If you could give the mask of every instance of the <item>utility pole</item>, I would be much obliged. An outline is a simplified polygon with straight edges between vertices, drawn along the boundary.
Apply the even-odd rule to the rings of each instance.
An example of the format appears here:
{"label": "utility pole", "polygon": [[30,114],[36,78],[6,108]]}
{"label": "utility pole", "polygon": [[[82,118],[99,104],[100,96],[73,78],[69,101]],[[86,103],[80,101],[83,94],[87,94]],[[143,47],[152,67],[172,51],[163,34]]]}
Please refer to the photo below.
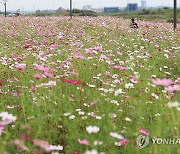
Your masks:
{"label": "utility pole", "polygon": [[72,0],[70,0],[70,18],[72,19],[73,14],[72,9]]}
{"label": "utility pole", "polygon": [[7,15],[7,8],[6,1],[4,1],[5,11],[5,18]]}
{"label": "utility pole", "polygon": [[177,0],[174,0],[174,32],[176,30],[177,24]]}
{"label": "utility pole", "polygon": [[7,5],[7,0],[3,0],[3,2],[0,2],[1,3],[4,5],[5,9],[4,12],[6,18],[7,15],[7,7],[6,3]]}

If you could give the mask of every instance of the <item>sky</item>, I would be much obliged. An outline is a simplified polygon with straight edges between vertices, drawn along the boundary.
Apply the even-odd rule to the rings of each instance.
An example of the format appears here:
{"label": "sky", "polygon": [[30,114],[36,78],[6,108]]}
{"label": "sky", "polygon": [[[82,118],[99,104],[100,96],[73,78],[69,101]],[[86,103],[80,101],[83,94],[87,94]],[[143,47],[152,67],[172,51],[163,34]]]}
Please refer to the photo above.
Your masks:
{"label": "sky", "polygon": [[[23,11],[34,11],[40,9],[40,10],[49,9],[58,9],[60,6],[66,9],[69,7],[69,1],[71,0],[8,0],[7,7],[8,10],[15,10],[19,9]],[[102,7],[113,6],[123,7],[127,5],[127,2],[138,3],[139,7],[141,3],[141,0],[72,0],[73,2],[73,8],[82,8],[82,6],[86,5],[90,5],[94,8],[98,8]],[[173,1],[175,0],[146,0],[147,4],[147,6],[173,6]],[[0,2],[0,11],[3,11],[4,9],[3,3],[2,5]],[[180,4],[180,0],[177,0],[177,3]],[[0,0],[1,3],[4,0]]]}

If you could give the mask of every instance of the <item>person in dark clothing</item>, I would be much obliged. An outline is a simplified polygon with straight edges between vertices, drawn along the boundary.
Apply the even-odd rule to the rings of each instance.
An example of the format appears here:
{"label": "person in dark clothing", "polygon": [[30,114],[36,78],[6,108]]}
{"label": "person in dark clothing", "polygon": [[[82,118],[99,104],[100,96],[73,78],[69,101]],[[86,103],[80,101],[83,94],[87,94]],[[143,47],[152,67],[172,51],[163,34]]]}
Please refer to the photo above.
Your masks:
{"label": "person in dark clothing", "polygon": [[138,28],[138,24],[135,22],[134,18],[131,19],[132,23],[130,24],[130,28]]}

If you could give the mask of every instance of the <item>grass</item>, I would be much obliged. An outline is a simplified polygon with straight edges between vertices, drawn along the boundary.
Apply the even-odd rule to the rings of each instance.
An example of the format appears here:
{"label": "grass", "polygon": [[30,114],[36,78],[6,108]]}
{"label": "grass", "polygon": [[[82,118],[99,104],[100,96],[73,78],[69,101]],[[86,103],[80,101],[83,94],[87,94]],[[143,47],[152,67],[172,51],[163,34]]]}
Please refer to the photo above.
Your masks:
{"label": "grass", "polygon": [[[180,65],[179,40],[179,26],[175,33],[171,31],[172,25],[168,23],[159,23],[157,28],[155,22],[151,22],[139,21],[140,28],[137,30],[129,29],[129,20],[115,18],[113,17],[75,17],[71,20],[66,17],[29,17],[7,18],[0,17],[0,22],[0,80],[2,80],[0,103],[0,112],[7,112],[12,114],[17,117],[17,120],[5,127],[5,132],[0,137],[0,153],[8,152],[13,153],[45,153],[41,149],[36,147],[30,139],[23,139],[20,135],[25,134],[30,138],[42,140],[46,141],[50,144],[63,146],[63,153],[71,154],[76,151],[83,153],[88,150],[96,149],[100,152],[104,152],[108,154],[131,153],[169,153],[167,154],[179,153],[178,145],[160,145],[151,143],[145,148],[141,150],[136,146],[136,139],[139,134],[139,129],[143,128],[149,131],[151,140],[154,136],[161,138],[178,138],[180,134],[179,129],[179,112],[178,107],[170,108],[167,107],[168,102],[180,101],[180,96],[179,92],[174,92],[174,97],[168,92],[164,93],[162,86],[153,86],[151,79],[154,74],[158,78],[170,78],[178,84],[180,73],[179,69]],[[129,140],[129,144],[119,147],[114,144],[119,141],[108,134],[111,132],[117,132]],[[50,67],[50,72],[54,74],[55,78],[50,78],[44,75],[44,73],[34,68],[36,64],[42,65]],[[70,83],[62,82],[62,75],[67,79],[76,79],[94,86],[75,85]],[[86,130],[86,126],[98,126],[101,130],[96,134],[88,134]],[[27,147],[29,151],[19,151],[19,147],[12,142],[16,139],[20,139],[21,143]],[[124,87],[127,83],[131,83],[130,79],[130,75],[134,75],[138,83],[133,83],[134,88],[130,89]],[[31,88],[43,83],[47,83],[50,81],[56,81],[56,85],[52,86],[42,86],[34,90]],[[90,144],[86,146],[78,143],[78,138],[88,140]],[[19,70],[15,67],[17,63],[23,63],[27,65],[25,69]],[[121,70],[112,67],[115,65],[127,66],[128,70]],[[115,90],[121,89],[126,93],[115,96]],[[95,140],[104,141],[102,145],[97,146],[93,145]],[[45,77],[42,79],[37,79],[32,76],[35,74],[41,74]],[[83,58],[78,58],[72,57],[77,52],[82,54]],[[98,103],[91,107],[87,106],[96,99]],[[65,112],[75,116],[74,120],[69,116],[64,116]],[[94,52],[88,55],[84,49],[89,49]],[[81,109],[85,115],[80,115],[77,109]],[[93,112],[99,119],[88,115]],[[30,46],[26,49],[21,48],[28,43]],[[114,76],[107,77],[106,74],[108,72]],[[117,118],[112,118],[110,114],[115,114]],[[117,55],[118,50],[123,55]],[[120,83],[115,82],[116,77]],[[158,98],[152,96],[153,92]],[[102,45],[102,50],[97,47]],[[17,54],[13,59],[12,54]],[[101,57],[106,55],[106,59]],[[130,118],[130,121],[125,119]],[[43,51],[42,55],[39,53]]]}

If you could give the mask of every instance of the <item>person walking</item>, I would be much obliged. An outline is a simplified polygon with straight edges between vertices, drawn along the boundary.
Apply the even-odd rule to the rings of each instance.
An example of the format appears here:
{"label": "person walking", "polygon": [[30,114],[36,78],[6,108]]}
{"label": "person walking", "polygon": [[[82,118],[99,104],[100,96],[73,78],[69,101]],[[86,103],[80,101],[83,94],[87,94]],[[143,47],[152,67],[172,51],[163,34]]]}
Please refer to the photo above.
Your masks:
{"label": "person walking", "polygon": [[132,21],[130,25],[130,28],[139,28],[137,23],[135,21],[133,17],[131,20]]}

